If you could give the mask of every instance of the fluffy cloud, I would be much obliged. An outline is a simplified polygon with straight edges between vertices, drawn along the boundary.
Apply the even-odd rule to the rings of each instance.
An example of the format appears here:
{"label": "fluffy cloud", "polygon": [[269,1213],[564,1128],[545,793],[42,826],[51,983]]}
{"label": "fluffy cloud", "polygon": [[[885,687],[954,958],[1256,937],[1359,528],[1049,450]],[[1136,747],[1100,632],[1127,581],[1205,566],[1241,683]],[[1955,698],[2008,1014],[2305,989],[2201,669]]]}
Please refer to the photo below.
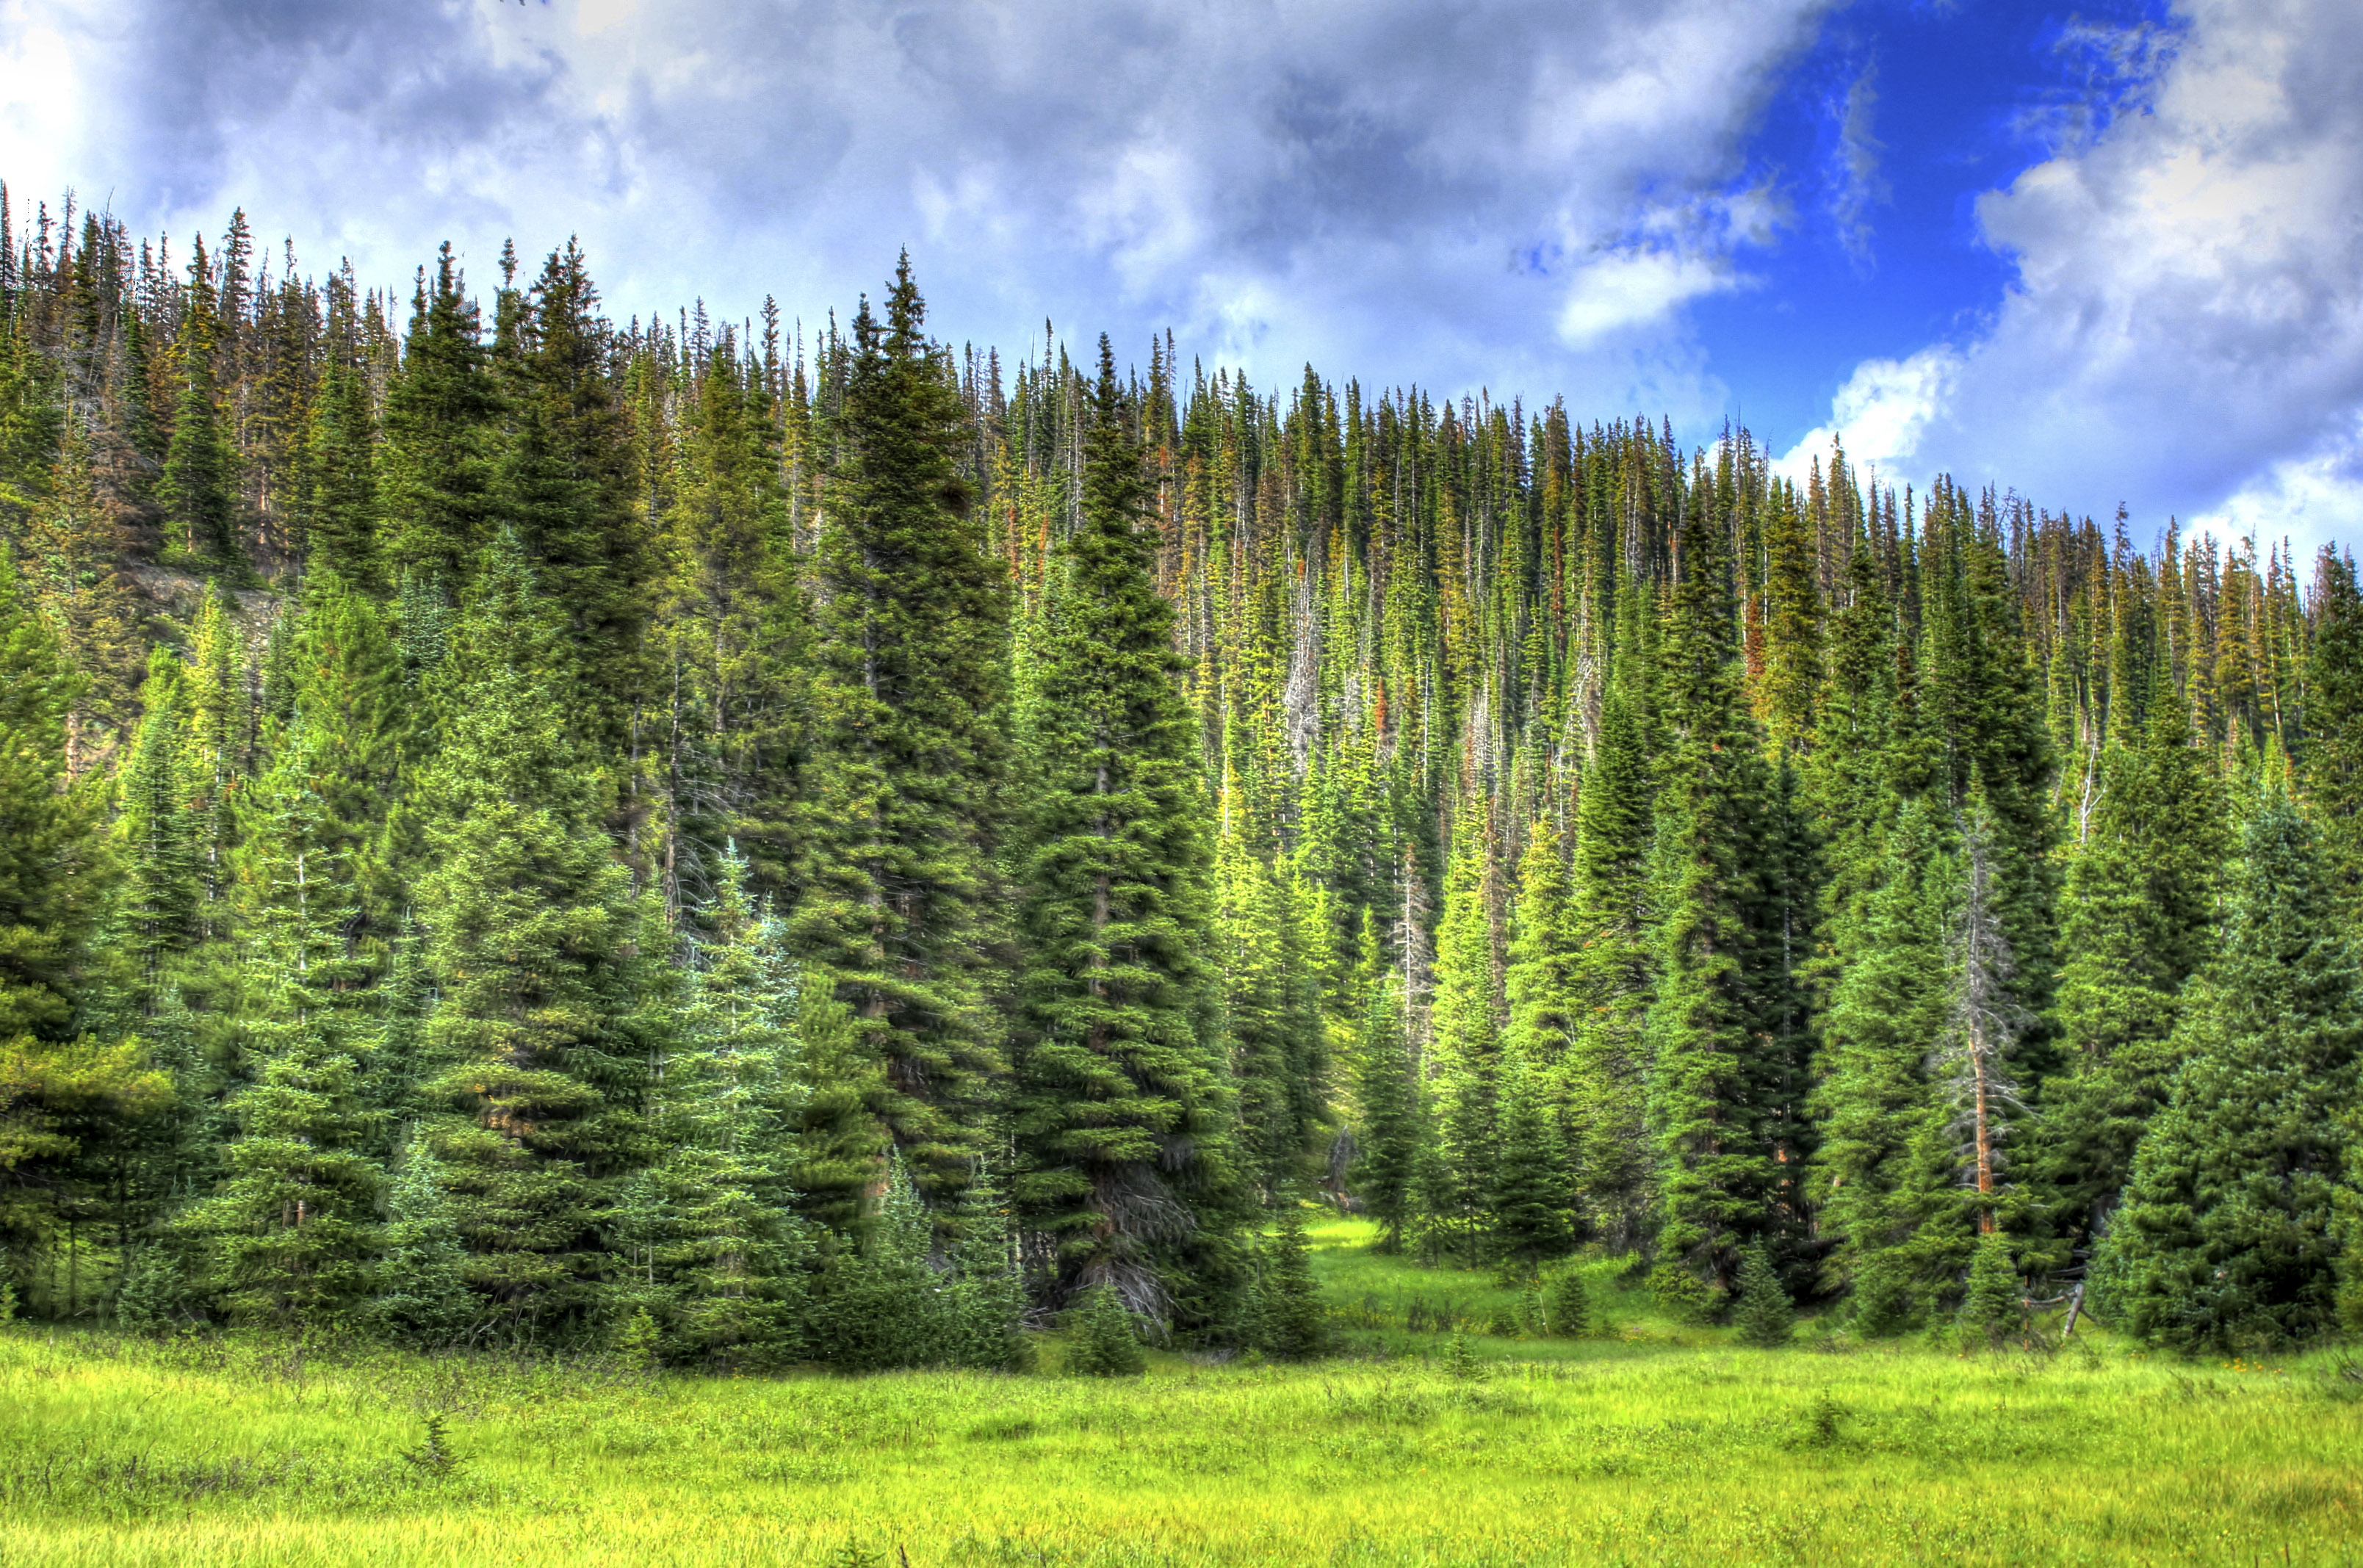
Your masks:
{"label": "fluffy cloud", "polygon": [[1985,237],[2016,261],[2016,284],[1970,340],[1859,366],[1835,403],[1833,424],[1806,439],[1792,460],[1839,433],[1853,451],[1917,478],[1943,469],[1963,478],[2011,482],[2043,503],[2104,514],[2122,501],[2153,525],[2168,515],[2312,542],[2363,524],[2363,10],[2349,0],[2191,0],[2179,10],[2180,39],[2127,38],[2122,58],[2155,72],[2131,107],[2066,143],[1977,207]]}
{"label": "fluffy cloud", "polygon": [[700,291],[733,315],[771,292],[808,311],[871,286],[908,242],[946,331],[1006,340],[1037,328],[1046,308],[1138,334],[1170,324],[1204,350],[1280,375],[1305,358],[1392,378],[1542,387],[1610,398],[1670,386],[1704,417],[1720,401],[1680,326],[1682,302],[1735,284],[1762,204],[1732,191],[1744,138],[1778,65],[1809,39],[1825,0],[1647,0],[1608,7],[1501,0],[1448,7],[1405,0],[1205,5],[1199,0],[560,0],[545,6],[461,0],[394,7],[362,0],[0,0],[0,66],[40,62],[58,101],[0,128],[0,169],[18,184],[71,178],[136,222],[214,226],[234,201],[316,256],[349,250],[372,277],[396,279],[446,232],[483,267],[508,233],[530,249],[580,230],[618,309],[673,306]]}

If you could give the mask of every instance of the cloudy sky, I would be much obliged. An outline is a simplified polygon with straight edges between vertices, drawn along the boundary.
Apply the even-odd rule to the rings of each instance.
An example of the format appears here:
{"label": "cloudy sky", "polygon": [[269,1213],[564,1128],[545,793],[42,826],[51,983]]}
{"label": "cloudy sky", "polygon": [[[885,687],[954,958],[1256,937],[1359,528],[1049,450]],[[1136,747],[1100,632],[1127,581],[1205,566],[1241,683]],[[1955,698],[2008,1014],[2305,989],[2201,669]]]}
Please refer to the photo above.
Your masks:
{"label": "cloudy sky", "polygon": [[619,316],[704,301],[727,319],[771,296],[808,321],[876,286],[907,244],[940,334],[1025,354],[1049,319],[1062,339],[1109,331],[1136,352],[1169,326],[1188,354],[1282,383],[1311,361],[1331,377],[1540,400],[1563,392],[1581,417],[1664,412],[1694,441],[1736,415],[1794,462],[1832,437],[1898,480],[1947,471],[2104,518],[2124,503],[2146,540],[2169,516],[2311,543],[2363,536],[2363,6],[2353,0],[2092,0],[2079,6],[1962,0],[0,0],[0,170],[19,206],[71,188],[145,232],[217,233],[233,204],[316,267],[349,255],[367,280],[397,283],[444,237],[487,279],[505,237],[534,254],[579,234]]}

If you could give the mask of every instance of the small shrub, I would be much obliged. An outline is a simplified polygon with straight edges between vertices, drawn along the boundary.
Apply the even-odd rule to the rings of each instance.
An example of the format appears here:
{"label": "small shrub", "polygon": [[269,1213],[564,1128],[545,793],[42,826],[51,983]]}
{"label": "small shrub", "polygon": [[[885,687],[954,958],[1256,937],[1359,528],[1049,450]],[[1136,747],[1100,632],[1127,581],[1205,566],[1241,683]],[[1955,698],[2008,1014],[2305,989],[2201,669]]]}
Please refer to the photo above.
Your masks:
{"label": "small shrub", "polygon": [[425,1436],[420,1447],[402,1452],[402,1458],[420,1472],[438,1477],[450,1475],[459,1469],[460,1460],[449,1440],[446,1418],[440,1411],[427,1414],[424,1421]]}
{"label": "small shrub", "polygon": [[1765,1248],[1759,1241],[1744,1252],[1739,1273],[1739,1297],[1734,1320],[1743,1342],[1760,1348],[1777,1348],[1792,1342],[1794,1327],[1794,1306],[1780,1281]]}
{"label": "small shrub", "polygon": [[1673,1262],[1659,1264],[1650,1275],[1650,1289],[1659,1309],[1681,1324],[1698,1327],[1712,1321],[1717,1307],[1719,1292],[1700,1280],[1687,1268]]}
{"label": "small shrub", "polygon": [[1808,1446],[1825,1447],[1834,1445],[1839,1439],[1839,1422],[1844,1411],[1833,1400],[1827,1391],[1818,1392],[1806,1409],[1803,1418],[1803,1439]]}
{"label": "small shrub", "polygon": [[1481,1375],[1481,1366],[1465,1334],[1456,1332],[1448,1342],[1447,1357],[1447,1372],[1456,1379],[1465,1381],[1472,1380]]}
{"label": "small shrub", "polygon": [[1134,1376],[1145,1371],[1146,1356],[1128,1311],[1113,1287],[1102,1285],[1087,1290],[1075,1318],[1075,1339],[1067,1359],[1067,1370],[1077,1375],[1099,1376]]}
{"label": "small shrub", "polygon": [[1545,1276],[1540,1296],[1542,1331],[1553,1337],[1572,1339],[1585,1337],[1593,1331],[1594,1326],[1590,1293],[1581,1270],[1573,1264],[1563,1264]]}

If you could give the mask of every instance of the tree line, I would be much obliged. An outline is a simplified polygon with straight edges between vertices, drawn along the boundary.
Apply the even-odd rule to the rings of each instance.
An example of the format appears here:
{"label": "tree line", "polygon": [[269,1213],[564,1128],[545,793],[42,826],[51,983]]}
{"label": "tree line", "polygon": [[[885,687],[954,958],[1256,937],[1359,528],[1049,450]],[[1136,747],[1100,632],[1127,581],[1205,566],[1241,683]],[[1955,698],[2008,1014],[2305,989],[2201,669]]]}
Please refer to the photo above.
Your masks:
{"label": "tree line", "polygon": [[1026,1325],[1095,1289],[1155,1333],[1212,1347],[1305,1344],[1293,1206],[1313,1196],[1378,1220],[1384,1246],[1523,1273],[1589,1246],[1628,1257],[1671,1306],[1713,1314],[1773,1287],[1890,1334],[1996,1291],[2080,1277],[2105,1321],[2181,1348],[2295,1344],[2363,1324],[2355,919],[2363,885],[2363,608],[2349,559],[2165,533],[2154,547],[2003,492],[1880,485],[1835,450],[1793,481],[1739,428],[1686,452],[1667,425],[1322,380],[1268,392],[1153,342],[1145,369],[1040,342],[1017,362],[936,340],[907,265],[845,326],[610,319],[573,244],[476,297],[448,246],[400,299],[259,256],[243,214],[185,260],[71,203],[16,228],[0,196],[0,1218],[14,1309],[49,1318],[352,1330],[421,1342],[626,1343],[680,1364],[1018,1364]]}

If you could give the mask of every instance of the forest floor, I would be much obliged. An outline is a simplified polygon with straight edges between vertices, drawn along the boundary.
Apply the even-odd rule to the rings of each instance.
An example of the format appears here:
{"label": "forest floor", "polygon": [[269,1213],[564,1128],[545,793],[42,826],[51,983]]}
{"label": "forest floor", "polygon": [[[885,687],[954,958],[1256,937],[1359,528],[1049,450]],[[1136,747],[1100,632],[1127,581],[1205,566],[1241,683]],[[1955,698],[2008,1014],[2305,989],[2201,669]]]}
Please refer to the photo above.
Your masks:
{"label": "forest floor", "polygon": [[21,1324],[0,1330],[0,1563],[140,1565],[490,1563],[575,1568],[628,1564],[1004,1564],[2363,1563],[2363,1382],[2337,1354],[2266,1363],[2149,1359],[2080,1327],[2067,1351],[1963,1355],[1914,1342],[1863,1346],[1803,1326],[1793,1349],[1758,1352],[1659,1320],[1602,1264],[1595,1285],[1609,1327],[1581,1342],[1470,1333],[1478,1365],[1454,1376],[1438,1321],[1508,1325],[1519,1295],[1480,1273],[1419,1266],[1370,1253],[1369,1226],[1337,1222],[1315,1231],[1316,1266],[1350,1353],[1314,1366],[1211,1365],[1160,1353],[1145,1378],[1110,1382],[1058,1376],[1055,1340],[1039,1375],[656,1377],[579,1363],[326,1354],[212,1339],[168,1345]]}

